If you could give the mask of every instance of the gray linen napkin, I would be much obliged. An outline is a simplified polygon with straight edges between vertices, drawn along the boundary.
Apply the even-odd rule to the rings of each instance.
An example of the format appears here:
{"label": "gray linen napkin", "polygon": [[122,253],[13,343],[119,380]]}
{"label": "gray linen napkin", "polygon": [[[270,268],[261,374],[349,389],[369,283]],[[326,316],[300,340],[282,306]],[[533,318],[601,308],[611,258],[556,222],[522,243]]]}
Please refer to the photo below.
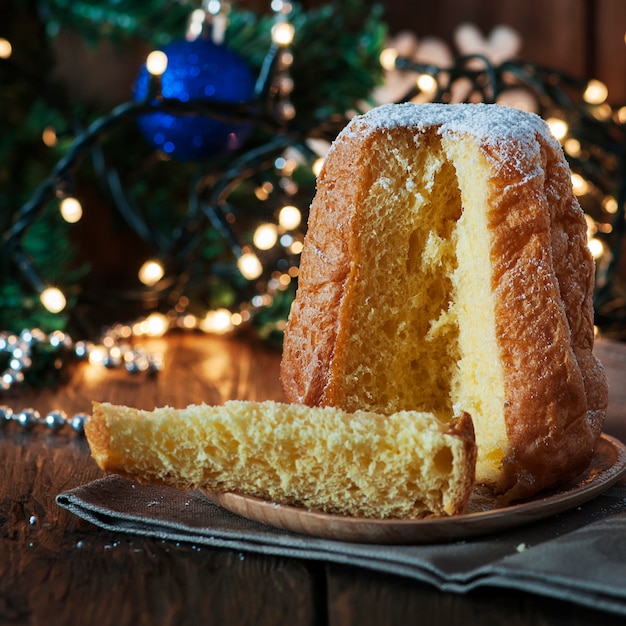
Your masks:
{"label": "gray linen napkin", "polygon": [[56,496],[59,505],[100,527],[116,531],[243,551],[348,564],[412,578],[431,584],[441,590],[462,593],[480,587],[506,587],[558,598],[599,609],[626,615],[626,485],[619,484],[584,505],[545,520],[504,532],[464,541],[426,545],[377,545],[341,542],[301,535],[273,528],[232,514],[195,492],[182,492],[171,488],[141,485],[115,476],[110,476]]}

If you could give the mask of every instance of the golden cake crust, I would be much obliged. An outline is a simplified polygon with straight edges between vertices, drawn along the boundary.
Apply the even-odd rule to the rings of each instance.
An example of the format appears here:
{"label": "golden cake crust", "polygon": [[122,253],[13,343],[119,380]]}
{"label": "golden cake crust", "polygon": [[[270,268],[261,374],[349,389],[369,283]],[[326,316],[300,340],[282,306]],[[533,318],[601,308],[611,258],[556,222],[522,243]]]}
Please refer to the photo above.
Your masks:
{"label": "golden cake crust", "polygon": [[313,405],[337,405],[336,389],[344,383],[333,371],[334,358],[344,350],[346,318],[351,312],[345,304],[359,259],[356,251],[360,225],[359,206],[371,183],[372,174],[368,159],[373,145],[408,134],[416,136],[434,129],[444,141],[470,137],[479,147],[489,167],[489,203],[485,209],[490,240],[491,286],[495,303],[495,330],[504,382],[504,413],[508,446],[496,489],[510,499],[522,498],[575,476],[589,463],[601,430],[608,398],[607,383],[601,366],[593,354],[593,318],[592,297],[594,265],[586,243],[586,220],[572,191],[569,167],[558,144],[538,116],[494,105],[390,105],[353,120],[335,141],[319,177],[300,265],[299,285],[286,330],[280,377],[287,400]]}

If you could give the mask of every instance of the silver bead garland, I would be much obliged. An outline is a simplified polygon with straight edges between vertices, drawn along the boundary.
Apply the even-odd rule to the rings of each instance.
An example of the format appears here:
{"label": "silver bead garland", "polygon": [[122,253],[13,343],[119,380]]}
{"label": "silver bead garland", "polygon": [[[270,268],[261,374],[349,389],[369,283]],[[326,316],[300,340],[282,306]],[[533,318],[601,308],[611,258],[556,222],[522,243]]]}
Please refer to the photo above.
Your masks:
{"label": "silver bead garland", "polygon": [[[83,341],[74,342],[69,335],[61,331],[57,331],[47,334],[39,329],[24,329],[21,333],[15,334],[4,331],[0,333],[0,355],[8,354],[8,365],[0,374],[0,393],[9,391],[25,381],[26,374],[33,366],[33,352],[36,346],[43,344],[59,351],[71,352],[79,359],[99,363],[109,369],[123,366],[129,374],[147,373],[154,374],[162,370],[162,357],[131,346],[120,340],[116,329],[112,329],[103,336],[101,345]],[[84,424],[89,415],[82,413],[77,413],[70,416],[60,409],[54,409],[44,415],[32,408],[25,408],[18,412],[5,405],[0,405],[0,427],[13,422],[19,424],[27,432],[40,425],[47,427],[52,432],[57,432],[68,426],[78,434],[84,433]]]}
{"label": "silver bead garland", "polygon": [[84,431],[84,424],[89,415],[83,413],[79,413],[69,416],[62,410],[55,409],[42,416],[39,411],[32,408],[26,408],[16,413],[9,407],[5,405],[0,405],[0,427],[12,422],[19,424],[24,430],[28,431],[32,430],[35,426],[42,425],[47,427],[50,431],[55,433],[61,430],[67,425],[75,432],[82,435]]}
{"label": "silver bead garland", "polygon": [[74,356],[83,360],[97,361],[109,369],[123,366],[130,374],[143,373],[156,373],[162,369],[161,357],[131,346],[118,340],[111,331],[103,337],[101,345],[83,341],[74,342],[69,335],[61,331],[54,331],[48,335],[37,329],[25,329],[18,335],[6,332],[0,332],[0,355],[4,353],[9,354],[8,365],[0,375],[0,392],[5,392],[24,382],[26,373],[33,365],[33,351],[37,344],[45,344],[59,351],[73,351]]}

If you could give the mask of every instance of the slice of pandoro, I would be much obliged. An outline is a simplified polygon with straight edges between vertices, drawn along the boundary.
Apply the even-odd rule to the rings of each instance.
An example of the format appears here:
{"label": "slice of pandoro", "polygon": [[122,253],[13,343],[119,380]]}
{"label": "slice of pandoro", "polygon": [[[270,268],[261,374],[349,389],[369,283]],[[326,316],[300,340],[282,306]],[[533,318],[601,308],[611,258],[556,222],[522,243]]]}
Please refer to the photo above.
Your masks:
{"label": "slice of pandoro", "polygon": [[606,377],[592,352],[594,339],[592,299],[595,266],[587,246],[585,217],[572,190],[570,170],[560,146],[537,115],[495,105],[477,104],[384,105],[352,120],[335,140],[319,177],[301,259],[298,290],[287,325],[281,369],[282,384],[288,401],[351,410],[363,409],[388,414],[403,410],[429,411],[449,420],[466,411],[473,417],[478,449],[477,481],[491,485],[507,499],[523,498],[575,476],[588,465],[602,428],[608,396]]}
{"label": "slice of pandoro", "polygon": [[415,518],[458,514],[463,511],[473,490],[476,449],[471,418],[465,414],[452,424],[444,424],[429,413],[401,412],[386,416],[360,411],[350,413],[334,408],[313,408],[300,405],[272,402],[230,401],[221,406],[193,405],[180,410],[165,407],[147,411],[106,403],[94,403],[93,413],[84,428],[94,458],[102,469],[144,482],[162,483],[184,489],[196,488],[255,496],[279,504],[289,504],[331,513],[374,518]]}

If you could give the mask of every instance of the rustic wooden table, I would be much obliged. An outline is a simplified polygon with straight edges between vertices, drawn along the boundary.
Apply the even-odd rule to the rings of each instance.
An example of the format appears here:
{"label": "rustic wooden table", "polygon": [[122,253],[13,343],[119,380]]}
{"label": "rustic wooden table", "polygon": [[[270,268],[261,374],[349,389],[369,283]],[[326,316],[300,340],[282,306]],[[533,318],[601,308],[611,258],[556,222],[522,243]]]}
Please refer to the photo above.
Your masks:
{"label": "rustic wooden table", "polygon": [[[121,626],[202,624],[307,625],[465,624],[495,625],[512,624],[623,625],[623,618],[520,592],[493,589],[462,595],[440,592],[425,584],[353,567],[244,553],[117,534],[97,528],[55,505],[56,494],[102,476],[91,458],[84,438],[68,432],[52,434],[42,427],[26,433],[14,423],[0,429],[0,624]],[[69,413],[89,410],[91,400],[104,400],[147,408],[167,404],[178,407],[200,401],[219,403],[232,398],[282,400],[278,379],[279,353],[242,340],[182,334],[151,342],[148,349],[164,352],[165,370],[153,379],[83,364],[75,370],[69,383],[55,390],[27,392],[0,400],[18,410],[30,405],[42,412],[60,407]],[[626,441],[626,344],[600,342],[596,351],[605,364],[613,387],[606,431]]]}

